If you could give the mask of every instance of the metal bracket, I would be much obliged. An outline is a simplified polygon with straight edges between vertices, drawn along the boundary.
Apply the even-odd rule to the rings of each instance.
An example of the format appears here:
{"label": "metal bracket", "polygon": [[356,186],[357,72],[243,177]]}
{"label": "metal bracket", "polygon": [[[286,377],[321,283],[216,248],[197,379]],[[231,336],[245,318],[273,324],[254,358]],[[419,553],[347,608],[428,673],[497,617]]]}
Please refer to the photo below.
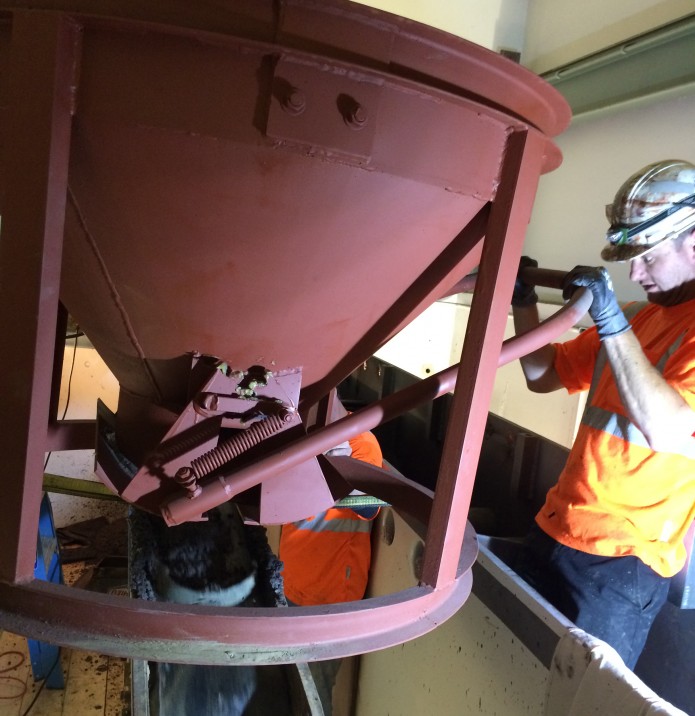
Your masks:
{"label": "metal bracket", "polygon": [[320,62],[286,53],[276,63],[272,85],[272,95],[266,130],[266,135],[284,144],[295,145],[308,154],[337,155],[341,160],[360,165],[369,164],[377,123],[383,79],[377,75],[368,74],[337,63]]}

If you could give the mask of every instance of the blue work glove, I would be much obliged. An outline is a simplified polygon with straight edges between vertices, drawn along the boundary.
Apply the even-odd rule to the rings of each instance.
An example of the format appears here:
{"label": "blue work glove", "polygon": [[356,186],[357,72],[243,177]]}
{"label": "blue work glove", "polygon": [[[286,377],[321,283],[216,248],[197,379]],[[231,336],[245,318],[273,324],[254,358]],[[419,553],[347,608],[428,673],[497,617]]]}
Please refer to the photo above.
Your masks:
{"label": "blue work glove", "polygon": [[563,281],[563,298],[569,299],[576,289],[580,287],[590,288],[594,298],[589,309],[589,313],[597,329],[598,335],[600,340],[627,332],[631,327],[617,301],[609,274],[603,267],[576,266],[565,277]]}
{"label": "blue work glove", "polygon": [[535,305],[538,300],[534,285],[524,282],[520,277],[521,270],[528,267],[537,268],[539,262],[527,256],[522,256],[519,265],[519,269],[515,283],[511,302],[513,307],[522,307]]}

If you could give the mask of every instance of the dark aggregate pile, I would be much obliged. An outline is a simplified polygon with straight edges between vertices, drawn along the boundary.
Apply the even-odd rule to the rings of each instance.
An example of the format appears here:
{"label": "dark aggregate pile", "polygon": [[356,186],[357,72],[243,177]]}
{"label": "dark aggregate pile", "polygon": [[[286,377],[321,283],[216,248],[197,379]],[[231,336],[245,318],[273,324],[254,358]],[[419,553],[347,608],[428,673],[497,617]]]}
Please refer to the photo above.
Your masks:
{"label": "dark aggregate pile", "polygon": [[[211,511],[208,522],[190,523],[170,528],[159,517],[131,508],[129,516],[131,555],[131,589],[138,598],[157,601],[162,598],[157,592],[158,572],[165,564],[171,577],[190,588],[205,590],[212,586],[227,587],[248,576],[250,570],[256,569],[256,581],[253,591],[239,606],[286,607],[281,571],[282,564],[270,549],[265,528],[261,526],[244,525],[235,509],[224,507]],[[150,716],[189,716],[193,714],[213,714],[217,716],[288,716],[292,713],[290,692],[284,669],[279,666],[204,666],[163,662],[150,664]]]}
{"label": "dark aggregate pile", "polygon": [[172,579],[191,589],[204,590],[210,587],[227,588],[241,581],[255,568],[256,582],[253,592],[240,606],[286,606],[281,570],[282,564],[270,549],[265,528],[257,525],[244,525],[235,510],[223,506],[208,513],[208,521],[168,527],[160,517],[132,508],[129,515],[131,554],[131,587],[138,598],[150,600],[160,599],[156,589],[158,572],[164,564]]}

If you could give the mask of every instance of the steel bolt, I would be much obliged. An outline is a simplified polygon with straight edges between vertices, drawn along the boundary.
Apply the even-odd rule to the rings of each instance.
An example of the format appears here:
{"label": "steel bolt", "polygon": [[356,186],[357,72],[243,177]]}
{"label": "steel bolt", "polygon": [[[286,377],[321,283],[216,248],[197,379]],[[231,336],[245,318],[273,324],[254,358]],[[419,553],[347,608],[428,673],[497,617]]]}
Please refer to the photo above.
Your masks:
{"label": "steel bolt", "polygon": [[198,497],[202,494],[202,488],[198,485],[196,485],[194,489],[190,491],[189,491],[187,495],[188,499],[194,499]]}
{"label": "steel bolt", "polygon": [[209,394],[205,396],[203,403],[203,407],[208,410],[217,411],[219,402],[218,400],[218,396],[214,394]]}
{"label": "steel bolt", "polygon": [[293,409],[288,408],[284,408],[280,411],[278,416],[282,422],[287,423],[291,422],[294,418],[295,412]]}
{"label": "steel bolt", "polygon": [[183,466],[177,471],[174,477],[175,481],[187,490],[187,496],[189,499],[193,499],[197,497],[202,493],[202,489],[197,482],[197,476],[194,470],[190,467]]}
{"label": "steel bolt", "polygon": [[363,128],[368,123],[368,115],[363,106],[356,102],[353,107],[351,107],[345,118],[346,124],[353,129],[358,130]]}
{"label": "steel bolt", "polygon": [[296,116],[302,114],[306,108],[306,98],[303,92],[296,89],[292,89],[287,96],[284,97],[281,104],[284,110],[290,114]]}

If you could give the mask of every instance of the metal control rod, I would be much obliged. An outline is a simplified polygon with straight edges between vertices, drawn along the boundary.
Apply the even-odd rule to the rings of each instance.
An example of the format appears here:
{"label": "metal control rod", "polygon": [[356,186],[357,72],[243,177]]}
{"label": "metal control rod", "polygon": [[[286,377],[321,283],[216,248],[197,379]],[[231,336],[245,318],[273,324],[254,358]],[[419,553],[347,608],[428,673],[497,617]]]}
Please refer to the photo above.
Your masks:
{"label": "metal control rod", "polygon": [[[169,525],[176,525],[193,519],[282,471],[296,466],[363,432],[370,430],[409,411],[414,408],[454,390],[458,369],[456,364],[411,386],[388,396],[289,444],[275,450],[253,464],[239,469],[224,471],[208,481],[201,481],[201,493],[192,500],[186,495],[175,497],[162,506],[162,516]],[[588,289],[579,289],[567,304],[533,330],[505,341],[499,357],[499,366],[504,365],[543,346],[573,326],[586,312],[591,304],[592,294]],[[566,272],[543,269],[527,269],[533,273],[529,276],[536,285],[558,288]]]}
{"label": "metal control rod", "polygon": [[[540,323],[538,327],[509,339],[503,343],[499,364],[501,366],[528,354],[549,343],[576,324],[588,311],[593,299],[591,291],[586,288],[580,288],[572,295],[571,299],[554,314]],[[524,280],[535,285],[556,289],[561,289],[563,280],[567,272],[558,270],[535,268],[528,267],[521,270],[521,275]]]}

